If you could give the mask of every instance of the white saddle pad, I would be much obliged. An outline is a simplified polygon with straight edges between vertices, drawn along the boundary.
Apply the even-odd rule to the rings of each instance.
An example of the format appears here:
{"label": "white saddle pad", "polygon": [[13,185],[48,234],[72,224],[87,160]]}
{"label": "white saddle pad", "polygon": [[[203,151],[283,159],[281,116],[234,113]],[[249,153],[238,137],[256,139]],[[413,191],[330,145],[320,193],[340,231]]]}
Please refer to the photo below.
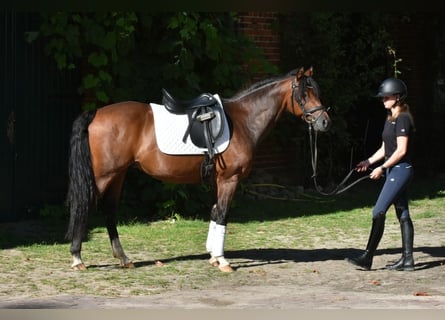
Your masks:
{"label": "white saddle pad", "polygon": [[[172,155],[201,155],[208,152],[207,148],[201,148],[194,145],[189,136],[184,144],[183,137],[187,129],[188,123],[188,117],[186,114],[182,115],[173,114],[167,111],[164,105],[149,103],[153,111],[155,132],[155,133],[158,146],[161,152]],[[227,120],[224,115],[222,121],[224,126],[222,135],[215,141],[214,153],[218,154],[226,150],[229,144],[230,136],[229,128]],[[216,94],[213,96],[221,103],[220,97]]]}

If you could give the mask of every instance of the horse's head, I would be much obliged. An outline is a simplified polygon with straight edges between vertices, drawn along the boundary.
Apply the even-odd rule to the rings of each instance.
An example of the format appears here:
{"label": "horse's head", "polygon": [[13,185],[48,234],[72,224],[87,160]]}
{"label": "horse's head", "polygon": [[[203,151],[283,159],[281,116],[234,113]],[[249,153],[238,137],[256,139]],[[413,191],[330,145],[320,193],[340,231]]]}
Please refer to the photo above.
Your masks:
{"label": "horse's head", "polygon": [[[313,68],[311,67],[305,71],[304,68],[300,68],[292,81],[292,95],[291,99],[292,113],[299,116],[317,131],[326,131],[330,128],[331,120],[328,114],[327,109],[320,101],[320,90],[318,85],[312,77],[313,73]],[[295,103],[299,106],[300,110],[295,110]]]}

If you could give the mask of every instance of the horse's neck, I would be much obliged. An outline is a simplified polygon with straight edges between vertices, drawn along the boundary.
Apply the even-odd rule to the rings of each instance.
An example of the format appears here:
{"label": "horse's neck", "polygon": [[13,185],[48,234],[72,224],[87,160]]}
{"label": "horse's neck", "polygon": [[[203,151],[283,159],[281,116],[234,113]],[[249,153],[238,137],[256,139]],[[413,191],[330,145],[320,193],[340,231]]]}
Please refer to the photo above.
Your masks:
{"label": "horse's neck", "polygon": [[242,107],[247,109],[246,112],[248,115],[245,121],[246,128],[249,130],[249,134],[254,144],[256,145],[265,138],[266,135],[273,129],[283,112],[284,107],[282,95],[278,87],[271,88],[273,89],[267,88],[261,89],[256,93],[257,97],[246,99],[241,103]]}

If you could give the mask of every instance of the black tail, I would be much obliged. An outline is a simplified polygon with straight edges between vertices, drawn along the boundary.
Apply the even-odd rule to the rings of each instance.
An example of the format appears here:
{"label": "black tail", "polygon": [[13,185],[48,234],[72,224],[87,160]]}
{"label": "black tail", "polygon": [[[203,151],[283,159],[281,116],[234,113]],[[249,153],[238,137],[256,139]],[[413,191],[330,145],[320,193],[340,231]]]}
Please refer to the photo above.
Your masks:
{"label": "black tail", "polygon": [[86,234],[88,213],[96,203],[96,188],[92,166],[91,159],[88,136],[88,128],[96,114],[95,110],[82,113],[73,123],[70,144],[70,153],[68,166],[69,174],[69,181],[67,197],[67,202],[70,214],[69,226],[65,238],[71,241],[75,235],[81,235],[83,238]]}

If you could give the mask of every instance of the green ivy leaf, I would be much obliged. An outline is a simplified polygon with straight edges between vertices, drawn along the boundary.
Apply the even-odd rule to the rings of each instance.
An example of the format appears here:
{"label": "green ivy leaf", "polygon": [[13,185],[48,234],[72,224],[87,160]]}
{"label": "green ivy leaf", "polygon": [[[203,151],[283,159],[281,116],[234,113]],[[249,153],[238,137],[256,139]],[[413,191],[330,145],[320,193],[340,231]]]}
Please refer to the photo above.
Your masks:
{"label": "green ivy leaf", "polygon": [[109,97],[108,96],[104,91],[100,90],[101,91],[96,91],[96,96],[99,101],[106,103],[109,101]]}
{"label": "green ivy leaf", "polygon": [[105,82],[110,83],[112,82],[112,77],[108,72],[101,70],[99,72],[99,78]]}
{"label": "green ivy leaf", "polygon": [[56,61],[58,68],[61,70],[65,68],[67,64],[67,58],[65,54],[60,52],[56,52],[54,55],[54,57]]}
{"label": "green ivy leaf", "polygon": [[97,87],[98,84],[100,80],[95,76],[92,74],[87,74],[83,79],[83,86],[85,89],[89,89]]}
{"label": "green ivy leaf", "polygon": [[90,54],[88,58],[88,62],[95,67],[98,68],[102,66],[106,66],[108,64],[108,60],[107,56],[103,53],[94,52]]}

